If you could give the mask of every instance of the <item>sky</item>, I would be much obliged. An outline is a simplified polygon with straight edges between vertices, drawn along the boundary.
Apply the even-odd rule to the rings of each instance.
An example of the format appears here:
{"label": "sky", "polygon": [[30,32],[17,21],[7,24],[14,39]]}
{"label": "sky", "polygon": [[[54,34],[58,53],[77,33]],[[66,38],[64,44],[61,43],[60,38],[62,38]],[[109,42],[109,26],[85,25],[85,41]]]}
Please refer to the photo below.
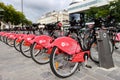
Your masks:
{"label": "sky", "polygon": [[[72,1],[73,0],[23,0],[23,11],[27,19],[28,19],[35,23],[35,21],[36,23],[38,19],[43,15],[48,12],[50,12],[54,10],[58,11],[61,10],[67,9],[67,8]],[[16,10],[21,11],[22,10],[21,7],[21,0],[0,0],[0,2],[2,2],[6,4],[7,5],[11,5],[9,4],[13,5]]]}

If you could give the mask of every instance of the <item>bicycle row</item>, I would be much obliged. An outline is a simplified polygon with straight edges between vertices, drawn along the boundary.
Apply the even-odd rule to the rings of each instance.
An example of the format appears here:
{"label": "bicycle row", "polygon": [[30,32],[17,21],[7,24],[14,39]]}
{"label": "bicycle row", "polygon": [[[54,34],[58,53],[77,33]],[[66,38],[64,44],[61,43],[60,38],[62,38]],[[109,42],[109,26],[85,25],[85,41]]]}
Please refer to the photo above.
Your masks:
{"label": "bicycle row", "polygon": [[[89,58],[96,63],[98,63],[99,65],[98,46],[96,36],[98,36],[97,32],[101,30],[102,29],[96,29],[95,32],[89,29],[88,30],[84,28],[83,29],[76,27],[70,27],[67,32],[59,30],[54,29],[48,30],[43,30],[40,35],[30,34],[26,34],[18,32],[16,33],[15,31],[9,32],[0,32],[0,40],[11,47],[13,47],[19,52],[23,55],[28,58],[32,58],[35,62],[42,65],[43,64],[50,63],[50,67],[52,72],[57,76],[61,78],[65,78],[70,76],[73,75],[76,70],[80,70],[80,66],[84,65],[88,68],[89,68],[93,67],[87,64],[88,57]],[[111,31],[110,29],[107,29],[108,33],[110,37],[109,41],[111,53],[115,48],[119,48],[120,38],[120,33],[116,32],[116,33]]]}

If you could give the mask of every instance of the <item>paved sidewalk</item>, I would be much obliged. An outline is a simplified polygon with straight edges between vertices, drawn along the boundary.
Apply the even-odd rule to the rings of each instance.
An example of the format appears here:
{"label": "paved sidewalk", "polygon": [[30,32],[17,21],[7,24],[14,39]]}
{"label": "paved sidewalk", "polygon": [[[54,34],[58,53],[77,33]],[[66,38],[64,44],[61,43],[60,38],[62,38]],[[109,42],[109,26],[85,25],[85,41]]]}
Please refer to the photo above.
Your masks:
{"label": "paved sidewalk", "polygon": [[91,61],[89,59],[89,63],[92,67],[92,69],[84,68],[86,67],[81,67],[81,71],[78,71],[70,77],[68,78],[62,79],[57,77],[52,73],[50,69],[49,64],[43,65],[36,64],[32,59],[24,57],[23,55],[18,52],[13,48],[8,46],[2,42],[0,40],[0,80],[120,80],[120,48],[119,50],[115,50],[113,56],[113,58],[115,66],[114,68],[108,70],[104,69],[103,69],[99,67]]}

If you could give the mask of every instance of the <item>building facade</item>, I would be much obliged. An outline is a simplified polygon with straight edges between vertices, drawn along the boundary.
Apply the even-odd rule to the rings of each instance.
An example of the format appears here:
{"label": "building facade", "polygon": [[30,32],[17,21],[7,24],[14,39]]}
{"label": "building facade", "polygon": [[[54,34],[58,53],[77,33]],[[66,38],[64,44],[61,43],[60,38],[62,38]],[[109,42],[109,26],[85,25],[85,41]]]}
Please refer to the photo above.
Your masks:
{"label": "building facade", "polygon": [[73,17],[74,17],[74,20],[78,23],[79,23],[83,26],[87,25],[86,24],[86,23],[93,22],[92,20],[94,19],[88,18],[87,18],[84,12],[88,10],[92,7],[98,7],[106,5],[110,3],[110,1],[114,1],[112,0],[72,0],[72,1],[68,8],[68,12],[71,17],[70,20],[71,22]]}
{"label": "building facade", "polygon": [[71,4],[68,8],[68,13],[73,13],[82,12],[86,10],[90,9],[90,7],[95,7],[93,6],[97,7],[101,6],[106,5],[111,1],[115,1],[113,0],[78,0],[80,1],[76,0],[78,1],[74,0],[73,0]]}
{"label": "building facade", "polygon": [[62,10],[64,11],[55,11],[47,13],[40,18],[37,22],[38,23],[43,24],[54,23],[58,21],[62,22],[63,25],[68,24],[69,19],[69,15],[67,10]]}

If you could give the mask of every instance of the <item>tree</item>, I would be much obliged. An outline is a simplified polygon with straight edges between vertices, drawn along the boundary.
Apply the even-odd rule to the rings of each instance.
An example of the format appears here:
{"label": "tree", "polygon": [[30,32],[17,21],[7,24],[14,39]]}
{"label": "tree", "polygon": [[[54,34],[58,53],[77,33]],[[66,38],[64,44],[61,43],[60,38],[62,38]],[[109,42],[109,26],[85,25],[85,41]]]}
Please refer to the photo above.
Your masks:
{"label": "tree", "polygon": [[111,15],[114,16],[115,16],[117,22],[120,22],[120,0],[115,0],[111,2],[110,2],[109,6],[110,12]]}
{"label": "tree", "polygon": [[0,8],[4,9],[4,17],[3,18],[5,22],[11,22],[13,24],[17,25],[22,23],[25,24],[32,24],[32,22],[27,19],[26,19],[25,15],[21,12],[20,11],[16,11],[12,5],[7,5],[7,6],[3,3],[0,2]]}
{"label": "tree", "polygon": [[115,0],[111,2],[107,5],[99,7],[91,7],[89,10],[85,11],[87,19],[88,18],[89,19],[103,17],[101,18],[106,18],[106,16],[110,15],[114,16],[117,22],[120,22],[120,0]]}
{"label": "tree", "polygon": [[109,7],[110,6],[107,5],[99,7],[97,13],[96,14],[96,18],[103,17],[101,18],[106,18],[104,17],[108,16],[109,12],[110,14]]}
{"label": "tree", "polygon": [[96,13],[98,12],[98,8],[96,7],[91,7],[90,9],[85,12],[86,13],[86,17],[90,19],[91,19],[95,18]]}

